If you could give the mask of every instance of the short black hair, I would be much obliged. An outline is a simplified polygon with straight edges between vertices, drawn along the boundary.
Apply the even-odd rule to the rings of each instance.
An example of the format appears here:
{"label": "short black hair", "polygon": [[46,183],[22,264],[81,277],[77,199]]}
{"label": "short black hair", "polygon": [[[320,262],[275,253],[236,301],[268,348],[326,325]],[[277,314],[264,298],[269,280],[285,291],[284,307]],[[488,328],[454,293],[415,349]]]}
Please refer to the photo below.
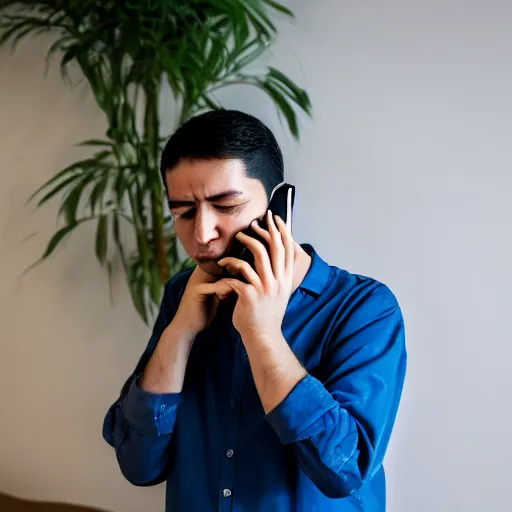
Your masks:
{"label": "short black hair", "polygon": [[268,199],[274,187],[283,181],[284,169],[282,153],[273,134],[269,128],[254,116],[239,111],[222,109],[210,111],[192,118],[179,127],[166,144],[163,150],[160,163],[160,170],[164,186],[168,194],[165,176],[167,172],[173,169],[181,159],[239,159],[243,161],[246,175],[251,178],[259,179],[265,188]]}

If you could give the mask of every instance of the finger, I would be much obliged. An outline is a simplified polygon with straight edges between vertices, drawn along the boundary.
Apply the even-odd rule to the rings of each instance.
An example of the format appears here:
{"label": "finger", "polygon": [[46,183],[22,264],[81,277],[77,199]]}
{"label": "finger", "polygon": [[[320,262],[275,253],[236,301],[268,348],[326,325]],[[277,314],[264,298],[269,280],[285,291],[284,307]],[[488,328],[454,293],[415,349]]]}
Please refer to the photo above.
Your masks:
{"label": "finger", "polygon": [[233,292],[234,292],[239,296],[237,297],[249,296],[256,291],[254,287],[248,283],[244,283],[236,279],[230,278],[225,278],[221,280],[225,285],[231,288]]}
{"label": "finger", "polygon": [[279,280],[284,273],[285,269],[284,268],[285,254],[284,247],[282,247],[282,243],[279,231],[272,221],[272,215],[270,211],[267,215],[268,220],[266,224],[270,226],[268,231],[257,224],[256,220],[251,225],[255,232],[264,239],[268,246],[268,247],[272,270],[274,277]]}
{"label": "finger", "polygon": [[222,281],[218,281],[214,283],[205,283],[198,286],[197,290],[199,295],[205,298],[209,296],[216,295],[219,299],[227,293],[231,292],[231,289],[225,286],[220,285],[218,284]]}
{"label": "finger", "polygon": [[236,258],[230,257],[226,257],[217,262],[221,267],[232,268],[236,270],[242,274],[245,278],[249,284],[253,285],[255,288],[260,289],[262,285],[260,278],[255,270],[245,261]]}
{"label": "finger", "polygon": [[269,211],[267,222],[269,231],[271,237],[270,250],[273,272],[276,278],[279,280],[283,278],[285,271],[285,259],[286,253],[281,234],[275,222],[273,213]]}
{"label": "finger", "polygon": [[278,216],[276,216],[276,220],[277,226],[280,232],[283,245],[285,252],[285,260],[284,265],[287,273],[293,274],[293,270],[295,258],[295,243],[288,225]]}
{"label": "finger", "polygon": [[236,235],[236,238],[250,250],[254,257],[254,263],[255,269],[258,275],[263,288],[267,290],[272,286],[275,281],[275,277],[274,277],[269,253],[263,243],[253,237],[249,236],[241,232]]}
{"label": "finger", "polygon": [[257,220],[255,220],[251,225],[251,226],[258,235],[269,245],[271,241],[271,237],[270,233],[259,225]]}
{"label": "finger", "polygon": [[233,289],[226,283],[221,280],[216,283],[215,284],[215,294],[218,299],[222,301],[226,299],[231,295],[234,293]]}
{"label": "finger", "polygon": [[224,280],[219,280],[219,281],[202,285],[199,289],[199,293],[205,298],[208,297],[213,297],[215,302],[224,300],[234,293],[233,288],[228,285]]}

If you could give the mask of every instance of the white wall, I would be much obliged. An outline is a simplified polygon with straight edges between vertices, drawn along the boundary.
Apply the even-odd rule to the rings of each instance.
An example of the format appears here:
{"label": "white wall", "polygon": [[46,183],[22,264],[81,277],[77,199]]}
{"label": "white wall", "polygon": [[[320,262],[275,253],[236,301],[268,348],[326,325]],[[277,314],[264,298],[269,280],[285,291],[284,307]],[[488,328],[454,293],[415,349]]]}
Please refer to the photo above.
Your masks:
{"label": "white wall", "polygon": [[[298,241],[310,241],[329,262],[383,280],[394,289],[403,307],[408,329],[409,369],[404,398],[387,460],[390,512],[475,512],[508,510],[512,457],[510,391],[512,387],[510,333],[512,243],[510,239],[512,174],[512,34],[510,24],[512,5],[502,0],[392,1],[289,1],[297,15],[297,24],[283,26],[273,62],[309,89],[315,109],[314,121],[303,120],[305,135],[298,146],[283,132],[271,106],[259,91],[235,89],[221,95],[227,106],[244,109],[261,117],[275,129],[286,155],[288,178],[299,187],[295,231]],[[109,305],[106,279],[93,258],[91,230],[78,232],[54,258],[21,280],[15,278],[39,253],[54,227],[55,210],[49,207],[34,214],[22,203],[36,186],[81,154],[69,147],[77,140],[103,134],[103,120],[86,92],[66,90],[55,70],[43,81],[43,44],[25,43],[12,58],[5,50],[0,53],[0,368],[0,489],[31,496],[71,500],[93,504],[119,512],[162,511],[163,488],[135,489],[121,479],[111,449],[101,441],[101,423],[105,410],[146,342],[147,332],[133,313],[122,282],[116,283],[114,308]],[[23,244],[19,241],[35,230],[40,233]]]}
{"label": "white wall", "polygon": [[56,227],[57,202],[39,210],[25,205],[26,198],[43,182],[60,169],[85,155],[83,149],[72,148],[73,144],[87,138],[104,136],[104,119],[84,87],[71,91],[63,85],[56,65],[44,80],[44,55],[51,41],[47,37],[21,45],[13,57],[4,48],[0,57],[0,491],[41,499],[65,500],[101,506],[114,512],[162,511],[164,488],[137,489],[121,478],[112,449],[101,439],[102,418],[147,342],[148,332],[133,312],[124,282],[117,277],[114,289],[114,308],[110,304],[107,277],[94,259],[94,226],[85,226],[68,239],[52,259],[20,278],[20,274],[40,256]]}

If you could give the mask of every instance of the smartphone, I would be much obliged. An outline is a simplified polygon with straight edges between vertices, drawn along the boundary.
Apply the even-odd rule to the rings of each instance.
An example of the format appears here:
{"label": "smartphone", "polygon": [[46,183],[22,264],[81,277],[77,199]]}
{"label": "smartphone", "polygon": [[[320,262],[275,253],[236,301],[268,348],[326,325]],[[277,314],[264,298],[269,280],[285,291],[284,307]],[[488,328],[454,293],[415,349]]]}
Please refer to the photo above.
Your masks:
{"label": "smartphone", "polygon": [[[272,191],[267,210],[271,210],[274,216],[278,216],[288,225],[291,231],[292,216],[295,199],[295,186],[283,182],[276,186]],[[241,242],[235,238],[229,253],[222,257],[228,256],[237,258],[247,262],[254,268],[254,257],[251,251]],[[261,242],[269,249],[265,241],[249,226],[241,232],[255,238]],[[263,229],[267,229],[267,214],[263,218],[258,220],[260,225]],[[225,270],[224,272],[226,277],[233,277]],[[237,278],[246,281],[242,275],[238,275]]]}

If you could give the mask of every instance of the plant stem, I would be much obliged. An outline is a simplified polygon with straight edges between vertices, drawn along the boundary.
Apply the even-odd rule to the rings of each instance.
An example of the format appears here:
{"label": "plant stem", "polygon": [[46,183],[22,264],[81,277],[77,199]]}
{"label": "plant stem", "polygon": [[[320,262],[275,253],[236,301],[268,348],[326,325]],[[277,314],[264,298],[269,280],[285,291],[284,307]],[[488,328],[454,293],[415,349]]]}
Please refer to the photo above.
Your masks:
{"label": "plant stem", "polygon": [[170,276],[163,233],[163,200],[158,183],[160,178],[158,165],[159,141],[158,94],[159,90],[157,85],[151,84],[145,87],[146,103],[144,124],[145,136],[144,138],[149,145],[149,156],[148,160],[150,176],[148,176],[150,195],[152,224],[153,238],[155,246],[155,257],[161,282],[164,284],[168,281]]}

